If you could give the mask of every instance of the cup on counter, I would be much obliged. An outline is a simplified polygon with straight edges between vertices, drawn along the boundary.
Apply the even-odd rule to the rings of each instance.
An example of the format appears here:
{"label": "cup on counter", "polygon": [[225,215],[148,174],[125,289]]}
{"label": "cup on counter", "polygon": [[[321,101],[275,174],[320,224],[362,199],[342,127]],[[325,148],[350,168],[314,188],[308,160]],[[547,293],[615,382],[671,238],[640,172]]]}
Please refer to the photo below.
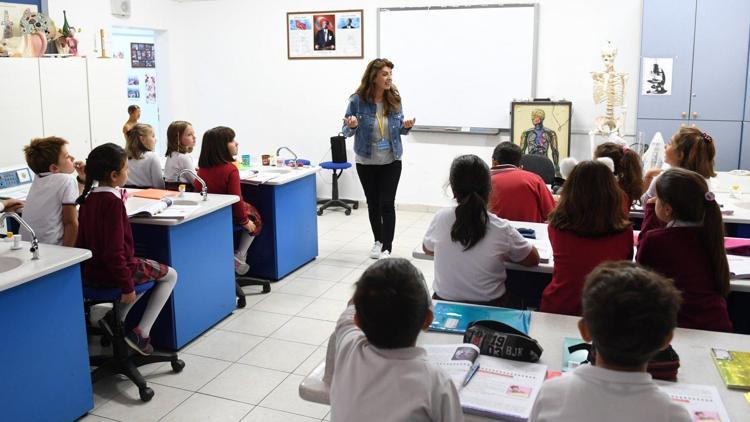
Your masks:
{"label": "cup on counter", "polygon": [[283,167],[285,163],[283,158],[277,158],[276,161],[276,165],[279,167]]}
{"label": "cup on counter", "polygon": [[242,160],[242,165],[248,167],[251,165],[251,157],[249,154],[245,154],[241,156]]}
{"label": "cup on counter", "polygon": [[265,166],[269,166],[270,164],[270,155],[266,154],[263,154],[261,158],[262,158],[262,165]]}

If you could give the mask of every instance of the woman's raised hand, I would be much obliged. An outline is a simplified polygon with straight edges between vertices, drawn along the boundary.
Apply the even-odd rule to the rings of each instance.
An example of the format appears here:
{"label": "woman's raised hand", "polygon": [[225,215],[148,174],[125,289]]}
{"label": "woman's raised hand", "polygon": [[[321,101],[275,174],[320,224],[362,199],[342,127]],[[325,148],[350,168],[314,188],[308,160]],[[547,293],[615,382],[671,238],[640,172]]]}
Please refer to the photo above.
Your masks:
{"label": "woman's raised hand", "polygon": [[356,116],[352,115],[352,116],[345,117],[343,120],[346,125],[350,128],[353,129],[357,127],[358,125],[358,120]]}

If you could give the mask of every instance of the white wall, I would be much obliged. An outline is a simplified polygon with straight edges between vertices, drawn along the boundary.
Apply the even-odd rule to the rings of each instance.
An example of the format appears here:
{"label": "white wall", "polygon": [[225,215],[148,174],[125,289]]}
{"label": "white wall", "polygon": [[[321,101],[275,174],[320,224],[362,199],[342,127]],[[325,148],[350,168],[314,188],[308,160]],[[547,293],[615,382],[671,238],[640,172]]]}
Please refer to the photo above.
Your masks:
{"label": "white wall", "polygon": [[[188,2],[133,0],[133,17],[123,20],[110,16],[108,1],[48,0],[53,19],[67,8],[70,24],[95,28],[111,25],[151,28],[163,31],[156,44],[167,51],[157,51],[158,66],[168,65],[168,69],[159,68],[159,96],[163,122],[179,119],[192,121],[199,135],[215,125],[228,125],[236,130],[241,152],[252,154],[274,152],[277,146],[287,145],[302,157],[318,162],[329,158],[329,138],[338,132],[348,96],[355,90],[365,66],[377,53],[377,7],[475,4],[481,1],[431,0],[426,1],[382,0],[378,2],[323,0],[311,4],[306,1],[255,2],[236,0]],[[600,50],[606,40],[612,40],[619,48],[616,69],[631,73],[628,98],[627,134],[632,135],[635,126],[636,92],[640,46],[641,0],[537,0],[540,5],[538,56],[537,96],[563,98],[573,101],[573,131],[571,154],[584,159],[588,154],[588,138],[581,133],[591,128],[590,117],[599,114],[594,110],[590,71],[601,69]],[[397,198],[398,203],[437,205],[450,203],[443,189],[450,163],[457,154],[474,153],[488,160],[495,145],[508,136],[414,133],[405,138],[404,168]],[[312,10],[335,10],[364,8],[365,59],[361,60],[287,60],[285,13]],[[363,197],[354,169],[340,179],[342,196],[359,199]],[[330,174],[320,174],[317,194],[323,198],[330,193]],[[405,114],[419,119],[419,110],[409,109],[409,98],[404,98]],[[456,78],[461,76],[461,63],[451,63],[447,52],[446,65],[456,67]],[[394,81],[398,85],[398,63],[394,63]],[[93,29],[87,29],[87,34],[93,44]],[[451,81],[435,81],[436,88]],[[349,160],[355,159],[349,142]]]}

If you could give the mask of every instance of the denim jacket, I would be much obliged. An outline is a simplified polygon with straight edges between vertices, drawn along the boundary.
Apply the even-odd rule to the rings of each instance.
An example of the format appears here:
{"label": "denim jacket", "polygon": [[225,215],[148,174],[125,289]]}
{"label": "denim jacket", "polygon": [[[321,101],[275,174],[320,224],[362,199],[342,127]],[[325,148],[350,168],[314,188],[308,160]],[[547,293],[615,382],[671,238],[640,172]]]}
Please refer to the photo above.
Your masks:
{"label": "denim jacket", "polygon": [[[358,121],[358,127],[351,129],[344,122],[342,132],[346,138],[355,135],[354,148],[355,153],[364,157],[370,158],[372,154],[372,145],[375,140],[371,139],[374,125],[376,125],[376,104],[362,100],[356,93],[350,97],[348,106],[345,115],[347,117],[354,115]],[[403,127],[404,116],[401,111],[393,111],[388,114],[388,123],[390,132],[391,146],[395,159],[400,161],[403,150],[401,139],[401,135],[407,135],[410,130]]]}

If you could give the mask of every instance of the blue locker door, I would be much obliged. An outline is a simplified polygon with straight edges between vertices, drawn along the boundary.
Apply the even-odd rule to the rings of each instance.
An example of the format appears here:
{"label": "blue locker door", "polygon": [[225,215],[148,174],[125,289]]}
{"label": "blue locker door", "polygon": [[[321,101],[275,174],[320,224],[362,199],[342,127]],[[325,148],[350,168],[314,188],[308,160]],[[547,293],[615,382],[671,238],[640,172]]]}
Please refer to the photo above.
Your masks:
{"label": "blue locker door", "polygon": [[[683,119],[687,121],[690,104],[691,77],[693,58],[693,43],[696,5],[696,0],[684,0],[676,7],[674,0],[644,0],[643,7],[641,56],[652,58],[673,58],[673,70],[671,75],[666,75],[671,81],[671,91],[664,95],[642,95],[639,82],[638,113],[638,118],[657,119]],[[651,69],[644,69],[641,62],[641,81],[644,74],[648,75]]]}
{"label": "blue locker door", "polygon": [[698,0],[696,19],[693,69],[693,78],[690,116],[691,120],[709,120],[742,121],[744,114],[745,93],[744,89],[747,79],[748,41],[750,37],[750,0]]}
{"label": "blue locker door", "polygon": [[698,128],[707,133],[714,139],[716,148],[715,171],[730,171],[738,168],[739,163],[741,135],[742,135],[742,122],[710,121],[690,121],[691,125],[695,124]]}
{"label": "blue locker door", "polygon": [[740,156],[740,169],[750,170],[750,122],[745,121],[747,122],[743,122],[742,141]]}
{"label": "blue locker door", "polygon": [[674,133],[678,131],[681,125],[687,125],[688,121],[672,120],[640,119],[637,120],[637,132],[643,132],[644,136],[644,144],[651,144],[653,136],[660,131],[665,143],[669,141]]}

